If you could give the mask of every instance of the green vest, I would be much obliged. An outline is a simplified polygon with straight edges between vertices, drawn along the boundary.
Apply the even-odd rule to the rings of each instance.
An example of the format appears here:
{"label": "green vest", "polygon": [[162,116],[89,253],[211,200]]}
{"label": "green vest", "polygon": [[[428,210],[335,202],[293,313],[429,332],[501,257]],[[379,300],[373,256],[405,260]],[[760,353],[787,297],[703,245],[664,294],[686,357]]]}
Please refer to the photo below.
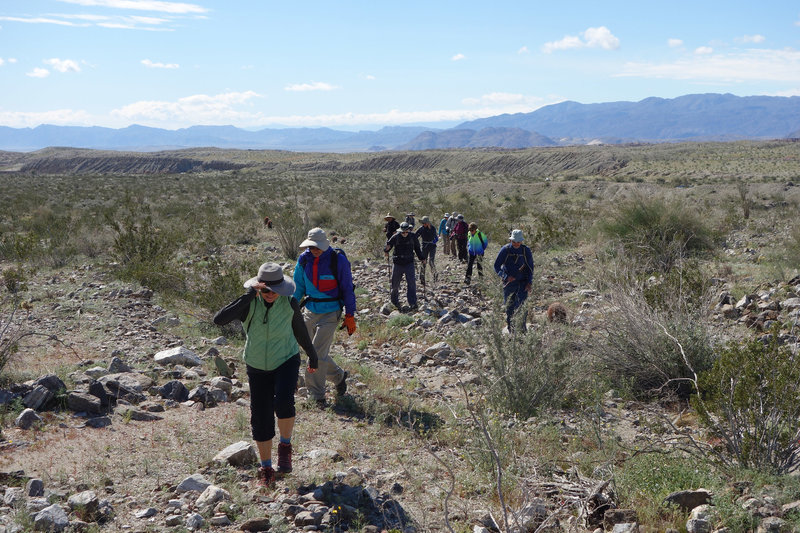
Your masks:
{"label": "green vest", "polygon": [[257,295],[251,302],[248,314],[243,324],[246,334],[246,341],[243,355],[243,359],[247,365],[261,370],[272,371],[299,352],[299,346],[294,336],[292,325],[292,320],[294,313],[290,303],[290,297],[279,297],[268,311],[265,303],[261,297]]}

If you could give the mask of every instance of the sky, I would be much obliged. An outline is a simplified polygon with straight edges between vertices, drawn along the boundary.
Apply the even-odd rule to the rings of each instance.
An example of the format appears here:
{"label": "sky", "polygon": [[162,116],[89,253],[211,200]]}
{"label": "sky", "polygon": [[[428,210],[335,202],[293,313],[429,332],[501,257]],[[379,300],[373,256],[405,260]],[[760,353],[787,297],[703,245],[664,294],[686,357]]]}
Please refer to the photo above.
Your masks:
{"label": "sky", "polygon": [[469,120],[507,113],[526,113],[567,99],[585,104],[704,93],[782,96],[800,96],[800,1],[780,0],[762,2],[731,0],[615,1],[458,0],[350,1],[203,0],[180,2],[161,0],[1,0],[0,5],[0,125],[21,128],[46,124],[121,128],[134,124],[170,129],[201,125],[229,125],[249,129],[284,127],[327,127],[346,130],[374,130],[384,126],[418,125],[447,127]]}

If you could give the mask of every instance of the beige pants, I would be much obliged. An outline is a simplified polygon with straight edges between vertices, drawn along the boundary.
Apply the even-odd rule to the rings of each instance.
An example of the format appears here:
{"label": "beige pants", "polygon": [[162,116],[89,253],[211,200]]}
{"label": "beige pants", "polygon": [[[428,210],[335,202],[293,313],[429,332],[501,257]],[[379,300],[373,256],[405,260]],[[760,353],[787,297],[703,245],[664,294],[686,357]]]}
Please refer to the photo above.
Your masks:
{"label": "beige pants", "polygon": [[344,377],[344,372],[329,355],[330,348],[341,316],[341,310],[321,314],[313,313],[307,309],[303,310],[304,321],[318,356],[318,370],[314,373],[305,372],[305,381],[311,397],[316,400],[325,399],[326,387],[326,379],[338,385]]}

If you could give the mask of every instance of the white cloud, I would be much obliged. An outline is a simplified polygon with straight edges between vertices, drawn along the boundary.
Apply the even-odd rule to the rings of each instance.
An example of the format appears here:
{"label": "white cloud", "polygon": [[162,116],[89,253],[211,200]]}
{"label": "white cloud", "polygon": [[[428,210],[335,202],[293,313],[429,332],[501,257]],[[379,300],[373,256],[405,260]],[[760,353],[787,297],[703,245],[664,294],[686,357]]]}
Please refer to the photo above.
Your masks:
{"label": "white cloud", "polygon": [[0,58],[0,66],[3,66],[5,64],[5,60],[1,57]]}
{"label": "white cloud", "polygon": [[313,91],[329,91],[333,90],[338,89],[338,87],[324,82],[310,82],[312,83],[296,84],[292,84],[285,87],[286,91],[298,92]]}
{"label": "white cloud", "polygon": [[68,26],[82,26],[68,21],[51,18],[41,17],[14,17],[0,16],[0,20],[15,22],[29,23],[36,24],[52,24]]}
{"label": "white cloud", "polygon": [[36,67],[38,68],[34,68],[31,72],[26,73],[27,76],[37,78],[44,78],[48,76],[49,76],[50,72],[49,70],[42,68]]}
{"label": "white cloud", "polygon": [[578,36],[566,36],[559,41],[547,42],[542,47],[543,52],[550,53],[554,51],[585,48],[601,48],[607,50],[614,50],[619,48],[620,44],[620,40],[615,36],[611,32],[608,28],[604,26],[593,28],[589,28],[581,34],[582,38]]}
{"label": "white cloud", "polygon": [[518,94],[498,92],[486,94],[478,98],[466,98],[462,100],[462,103],[469,105],[495,105],[499,104],[503,105],[524,103],[526,101],[526,97],[522,94]]}
{"label": "white cloud", "polygon": [[668,46],[674,48],[681,47],[683,44],[683,40],[675,38],[671,38],[667,40],[667,42]]}
{"label": "white cloud", "polygon": [[711,54],[689,55],[677,61],[666,63],[627,63],[619,77],[634,77],[732,83],[746,81],[775,81],[800,83],[800,51],[791,49],[752,49],[739,52],[726,54]]}
{"label": "white cloud", "polygon": [[738,40],[744,43],[762,43],[767,39],[763,35],[757,34],[753,35],[745,35]]}
{"label": "white cloud", "polygon": [[148,59],[143,59],[140,63],[149,68],[170,69],[178,69],[180,64],[172,63],[167,63],[153,62]]}
{"label": "white cloud", "polygon": [[90,7],[104,7],[133,10],[155,11],[176,14],[203,14],[208,12],[208,9],[196,4],[150,0],[58,0],[66,3],[75,4]]}
{"label": "white cloud", "polygon": [[110,116],[132,123],[157,123],[178,125],[211,124],[226,124],[247,122],[252,113],[251,109],[237,110],[238,106],[248,104],[251,100],[261,96],[253,91],[223,93],[216,95],[194,95],[182,98],[175,101],[142,101],[133,103],[111,111]]}
{"label": "white cloud", "polygon": [[775,96],[780,96],[787,97],[796,96],[800,96],[800,87],[796,88],[783,91],[779,91],[772,94],[770,95]]}
{"label": "white cloud", "polygon": [[706,46],[702,46],[695,49],[694,52],[697,55],[708,55],[713,53],[713,48]]}
{"label": "white cloud", "polygon": [[463,54],[459,53],[451,57],[451,60],[454,61],[459,61],[464,59],[467,57]]}
{"label": "white cloud", "polygon": [[525,54],[529,53],[529,50],[527,46],[522,46],[517,52],[517,54]]}
{"label": "white cloud", "polygon": [[34,127],[43,124],[68,125],[78,125],[93,126],[100,123],[101,117],[91,117],[84,111],[78,111],[67,109],[39,112],[20,112],[4,111],[0,110],[0,124],[10,127],[22,128],[25,127]]}
{"label": "white cloud", "polygon": [[79,72],[81,71],[80,67],[77,62],[69,59],[63,60],[56,58],[51,58],[43,61],[44,63],[49,65],[55,70],[62,73],[73,72]]}
{"label": "white cloud", "polygon": [[604,26],[596,28],[589,28],[583,33],[588,48],[602,48],[608,50],[614,50],[619,48],[620,42],[618,38],[612,34],[610,30]]}
{"label": "white cloud", "polygon": [[367,80],[373,81],[377,79],[374,75],[366,74],[368,75],[364,75],[364,78]]}

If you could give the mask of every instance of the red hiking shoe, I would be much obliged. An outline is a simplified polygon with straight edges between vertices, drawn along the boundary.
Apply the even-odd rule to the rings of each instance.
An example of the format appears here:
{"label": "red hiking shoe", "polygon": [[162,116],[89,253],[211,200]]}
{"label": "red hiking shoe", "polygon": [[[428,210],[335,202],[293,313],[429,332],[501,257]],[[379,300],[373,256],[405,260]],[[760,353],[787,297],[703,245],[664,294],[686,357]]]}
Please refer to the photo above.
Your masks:
{"label": "red hiking shoe", "polygon": [[284,474],[292,472],[292,447],[291,443],[284,443],[280,442],[278,446],[278,451],[277,472]]}
{"label": "red hiking shoe", "polygon": [[271,467],[259,467],[258,474],[260,484],[265,487],[269,487],[274,484],[276,474],[275,470]]}

